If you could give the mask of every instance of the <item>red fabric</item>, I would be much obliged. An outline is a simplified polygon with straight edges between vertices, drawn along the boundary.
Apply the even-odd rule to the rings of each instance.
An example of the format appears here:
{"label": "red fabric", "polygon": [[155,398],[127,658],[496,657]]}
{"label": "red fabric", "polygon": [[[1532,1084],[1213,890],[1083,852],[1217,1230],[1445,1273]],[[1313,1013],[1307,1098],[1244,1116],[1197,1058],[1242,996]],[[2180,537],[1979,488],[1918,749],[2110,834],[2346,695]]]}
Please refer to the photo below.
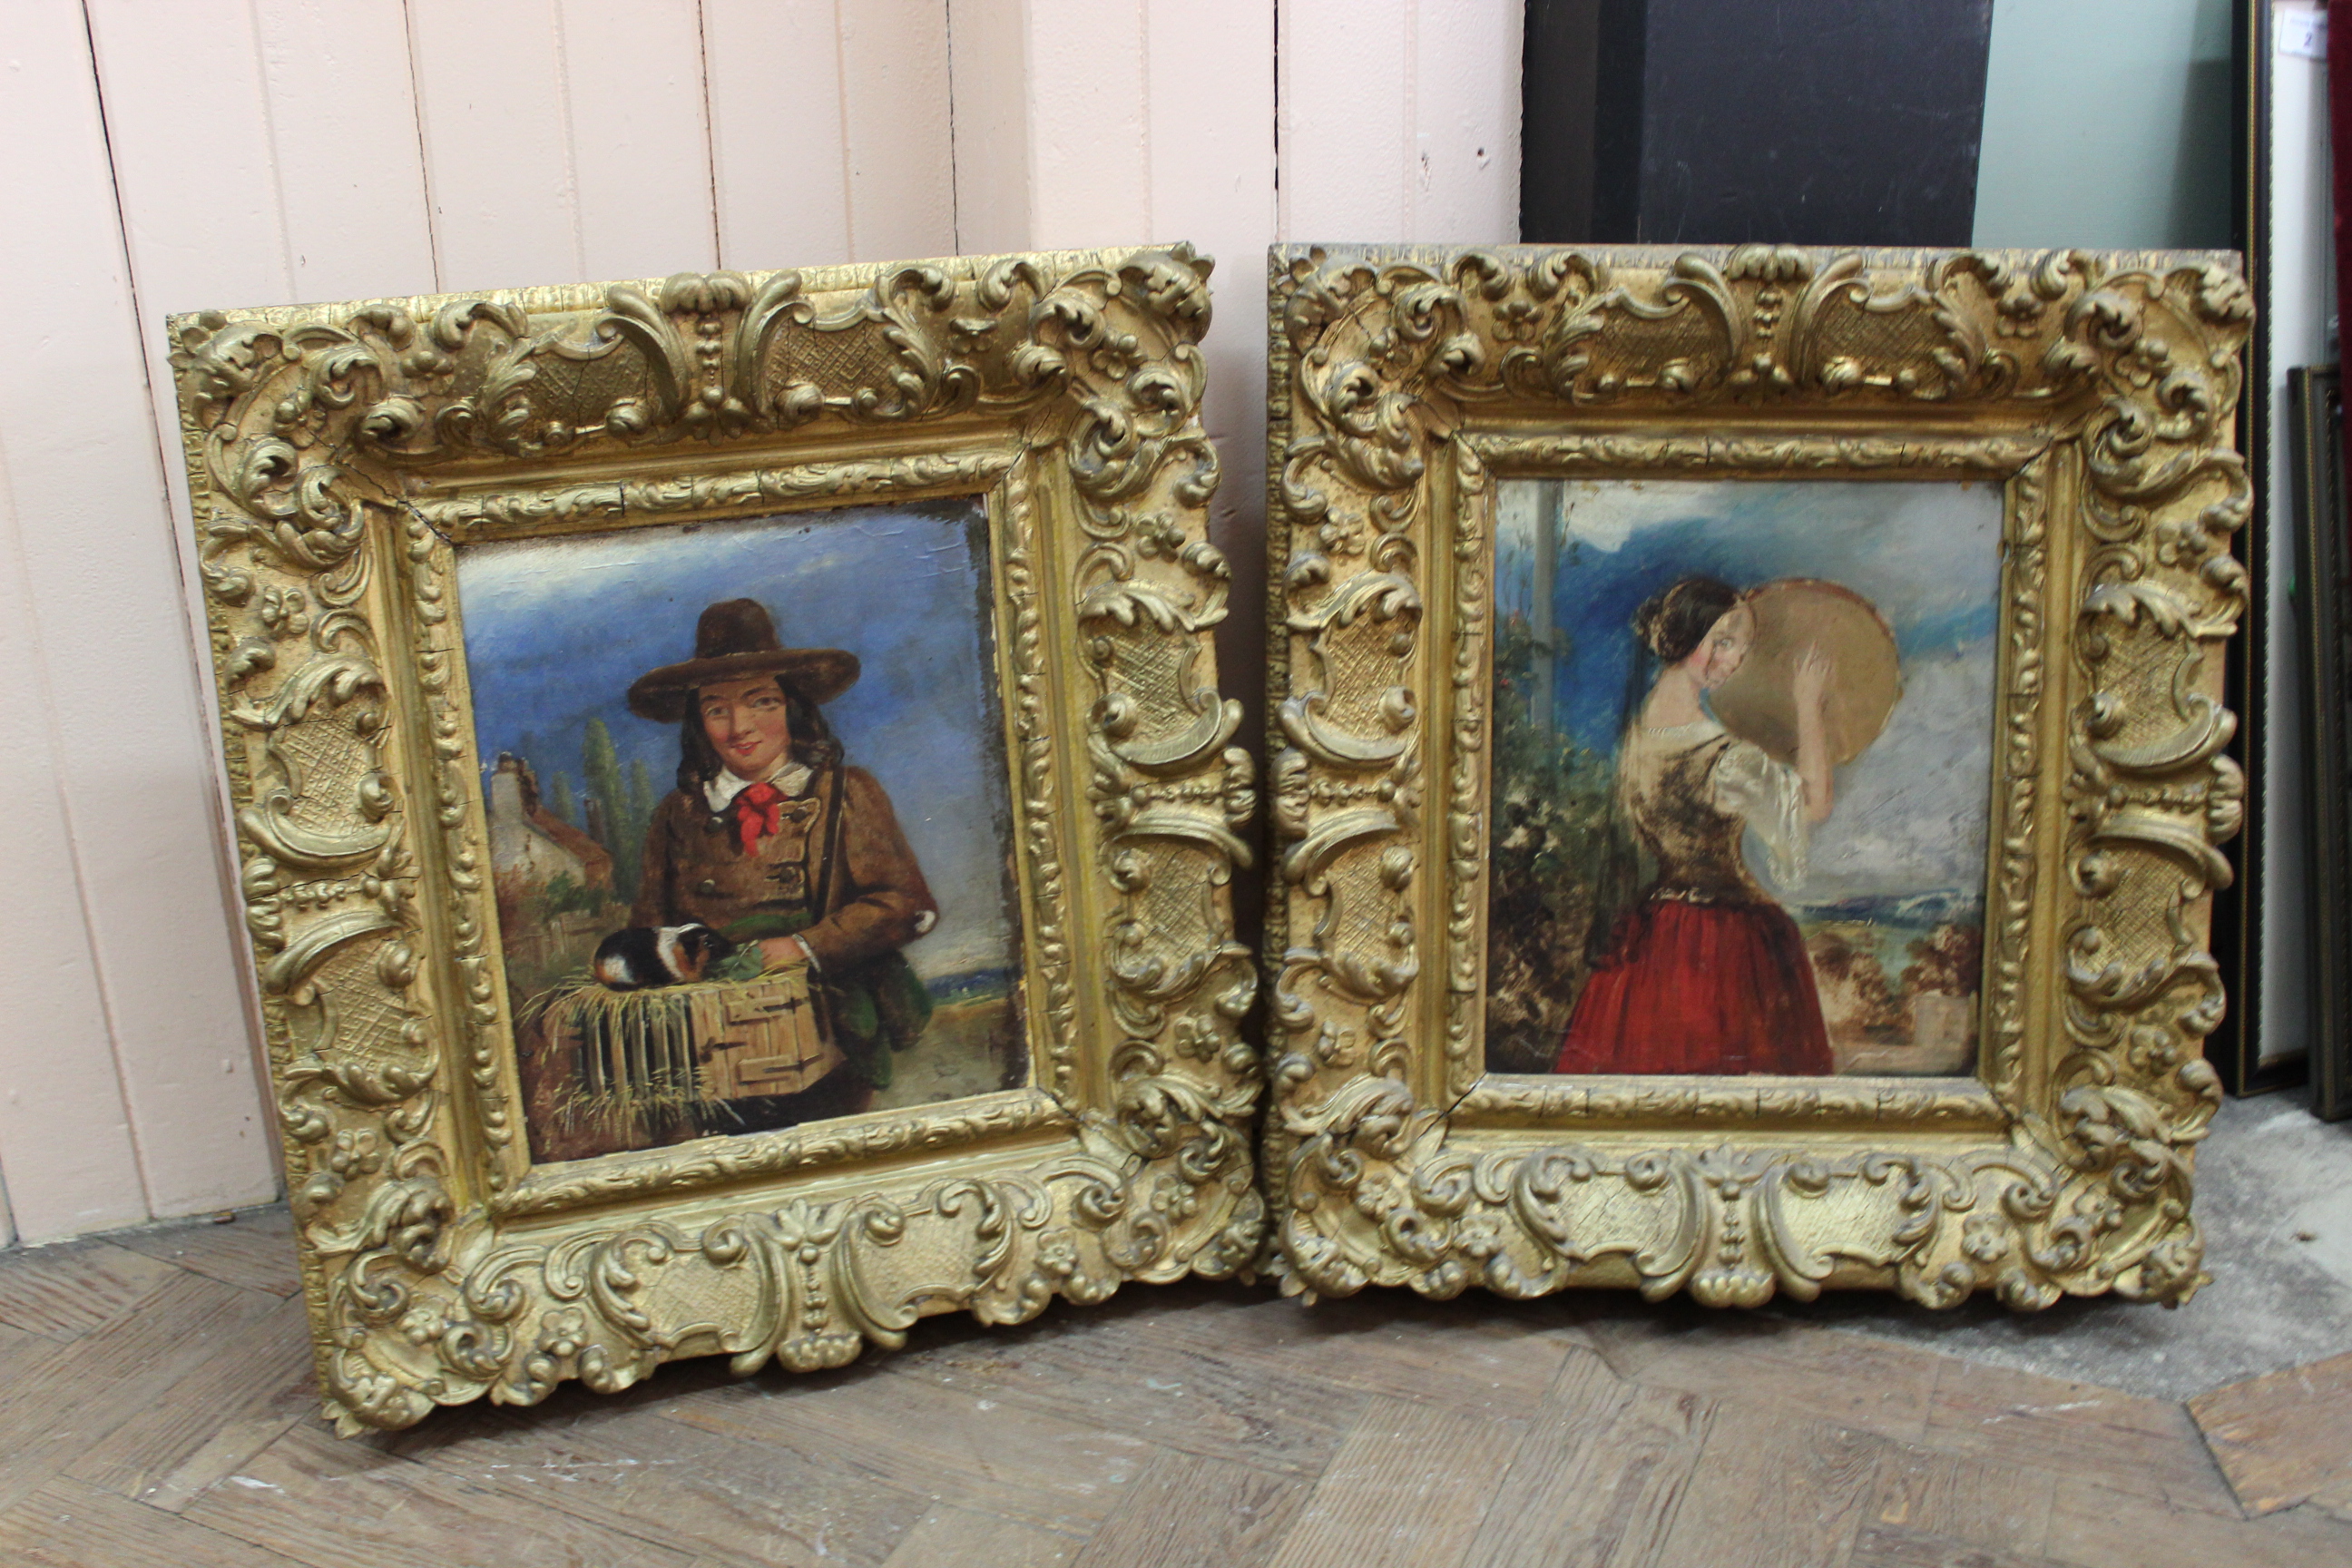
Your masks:
{"label": "red fabric", "polygon": [[779,832],[782,823],[782,805],[786,796],[773,785],[764,781],[750,784],[736,795],[733,802],[741,847],[745,856],[755,854],[761,837]]}
{"label": "red fabric", "polygon": [[1577,1003],[1554,1071],[1565,1074],[1830,1074],[1834,1066],[1810,961],[1797,926],[1783,910],[1769,904],[1706,904],[1663,899],[1645,903],[1625,918],[1612,952],[1593,973]]}

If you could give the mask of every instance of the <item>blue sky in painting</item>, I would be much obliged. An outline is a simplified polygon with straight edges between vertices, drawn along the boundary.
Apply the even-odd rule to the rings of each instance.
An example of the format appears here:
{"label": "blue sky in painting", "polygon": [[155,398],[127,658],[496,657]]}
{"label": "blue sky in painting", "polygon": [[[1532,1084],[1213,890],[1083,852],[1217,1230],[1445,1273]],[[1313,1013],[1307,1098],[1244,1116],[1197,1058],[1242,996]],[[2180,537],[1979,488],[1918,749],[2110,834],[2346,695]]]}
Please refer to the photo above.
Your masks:
{"label": "blue sky in painting", "polygon": [[871,771],[885,788],[942,910],[939,927],[906,950],[919,971],[931,975],[1012,964],[1014,942],[1007,909],[1010,805],[988,638],[984,511],[976,501],[872,507],[731,521],[470,545],[458,552],[458,584],[479,752],[487,765],[503,750],[529,755],[546,786],[559,770],[581,788],[583,742],[590,718],[604,719],[626,769],[643,758],[658,796],[673,789],[678,753],[677,730],[631,715],[622,700],[629,684],[649,669],[690,658],[697,617],[710,602],[749,596],[768,605],[787,645],[845,647],[862,659],[860,680],[824,710],[852,763]]}
{"label": "blue sky in painting", "polygon": [[[1556,721],[1561,731],[1592,751],[1614,753],[1634,647],[1631,621],[1641,602],[1683,575],[1711,574],[1743,589],[1789,575],[1830,579],[1873,602],[1895,629],[1906,693],[1878,742],[1839,773],[1837,810],[1814,836],[1811,870],[1802,887],[1778,890],[1798,903],[1945,889],[1980,899],[1990,795],[2001,501],[1999,485],[1864,481],[1598,481],[1562,484],[1562,540],[1552,593],[1556,632],[1566,646],[1558,668]],[[1500,487],[1494,584],[1498,612],[1526,614],[1533,603],[1533,553],[1542,481],[1511,480]]]}

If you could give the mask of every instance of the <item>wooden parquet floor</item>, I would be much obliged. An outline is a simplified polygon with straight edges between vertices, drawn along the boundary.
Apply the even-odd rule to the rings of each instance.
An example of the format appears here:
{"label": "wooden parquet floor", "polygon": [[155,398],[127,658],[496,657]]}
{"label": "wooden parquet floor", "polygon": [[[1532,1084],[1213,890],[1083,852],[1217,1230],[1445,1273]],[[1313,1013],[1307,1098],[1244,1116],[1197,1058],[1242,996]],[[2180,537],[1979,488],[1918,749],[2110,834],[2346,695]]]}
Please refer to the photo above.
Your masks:
{"label": "wooden parquet floor", "polygon": [[1475,1294],[1441,1305],[1387,1291],[1307,1310],[1260,1289],[1203,1284],[1146,1289],[1007,1331],[946,1317],[920,1325],[908,1351],[830,1374],[729,1379],[722,1359],[683,1363],[611,1399],[569,1385],[532,1410],[473,1405],[401,1434],[338,1441],[318,1419],[282,1210],[0,1257],[0,1563],[80,1568],[702,1568],[757,1564],[978,1568],[2144,1568],[2352,1564],[2352,1470],[2330,1468],[2344,1437],[2334,1363],[2196,1400],[2219,1433],[2210,1449],[2189,1406],[1933,1355],[1842,1330],[1589,1294],[1516,1304]]}

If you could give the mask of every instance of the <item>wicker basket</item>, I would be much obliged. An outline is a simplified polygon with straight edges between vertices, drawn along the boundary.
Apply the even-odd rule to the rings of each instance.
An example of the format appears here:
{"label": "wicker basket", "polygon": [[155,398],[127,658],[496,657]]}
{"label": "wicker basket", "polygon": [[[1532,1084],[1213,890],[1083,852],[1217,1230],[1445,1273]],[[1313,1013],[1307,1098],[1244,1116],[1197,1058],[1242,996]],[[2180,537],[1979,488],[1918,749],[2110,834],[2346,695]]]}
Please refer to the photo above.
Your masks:
{"label": "wicker basket", "polygon": [[805,971],[795,967],[744,981],[711,981],[640,991],[614,991],[589,981],[565,989],[549,1000],[542,1016],[547,1039],[578,1065],[572,1106],[594,1119],[628,1118],[652,1109],[750,1097],[793,1094],[812,1086],[844,1062],[844,1055],[830,1038]]}

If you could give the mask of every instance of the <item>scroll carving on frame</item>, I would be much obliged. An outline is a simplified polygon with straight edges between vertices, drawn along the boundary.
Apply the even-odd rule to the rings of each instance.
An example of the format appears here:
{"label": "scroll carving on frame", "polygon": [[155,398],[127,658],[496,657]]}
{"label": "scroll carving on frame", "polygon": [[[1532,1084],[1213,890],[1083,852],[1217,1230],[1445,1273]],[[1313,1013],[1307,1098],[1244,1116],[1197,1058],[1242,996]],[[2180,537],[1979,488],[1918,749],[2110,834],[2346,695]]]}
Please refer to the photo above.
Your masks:
{"label": "scroll carving on frame", "polygon": [[2207,926],[2243,796],[2221,680],[2247,588],[2231,542],[2248,509],[2232,430],[2252,310],[2234,255],[1834,251],[1751,246],[1727,249],[1277,247],[1271,257],[1272,810],[1270,1113],[1262,1145],[1276,1271],[1307,1297],[1397,1284],[1441,1298],[1476,1285],[1517,1297],[1596,1285],[1738,1306],[1854,1287],[1948,1306],[1984,1289],[2020,1310],[2101,1291],[2177,1305],[2207,1278],[2191,1205],[2194,1152],[2219,1098],[2200,1047],[2225,1008]]}
{"label": "scroll carving on frame", "polygon": [[1209,652],[1229,576],[1204,528],[1218,468],[1200,420],[1209,264],[1181,245],[181,315],[170,325],[240,866],[326,1415],[345,1432],[414,1424],[439,1403],[534,1403],[568,1378],[614,1391],[679,1356],[727,1354],[738,1370],[835,1366],[947,1310],[1009,1322],[1134,1281],[1246,1272],[1263,1240],[1249,1131],[1262,1068],[1240,1033],[1256,974],[1231,924],[1230,873],[1247,859],[1255,782]]}

